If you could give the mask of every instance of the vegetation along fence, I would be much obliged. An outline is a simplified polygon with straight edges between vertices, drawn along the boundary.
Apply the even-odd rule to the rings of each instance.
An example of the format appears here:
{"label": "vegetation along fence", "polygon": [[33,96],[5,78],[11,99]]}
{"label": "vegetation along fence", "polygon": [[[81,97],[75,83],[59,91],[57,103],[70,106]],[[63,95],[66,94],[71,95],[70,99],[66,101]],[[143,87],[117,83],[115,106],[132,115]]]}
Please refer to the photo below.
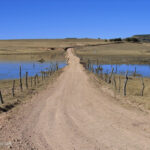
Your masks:
{"label": "vegetation along fence", "polygon": [[22,77],[22,69],[21,65],[18,69],[19,79],[11,80],[1,80],[0,93],[0,104],[4,104],[5,103],[5,99],[10,100],[20,94],[17,93],[24,93],[28,90],[30,90],[36,87],[44,82],[47,82],[48,78],[53,75],[53,73],[60,69],[58,63],[54,64],[51,64],[49,68],[47,68],[43,71],[42,69],[41,72],[36,74],[33,76],[29,76],[29,72],[27,72],[25,73],[25,77]]}
{"label": "vegetation along fence", "polygon": [[[114,87],[115,91],[119,92],[120,93],[122,92],[125,97],[129,92],[130,94],[131,95],[144,96],[145,85],[144,80],[142,76],[136,73],[136,67],[132,74],[129,74],[128,69],[125,73],[119,74],[116,73],[117,68],[113,68],[112,66],[111,70],[104,71],[104,69],[102,65],[98,64],[97,67],[93,67],[95,66],[88,60],[88,62],[86,63],[81,61],[81,63],[85,68],[91,72],[95,73],[100,79],[104,81],[108,84],[110,84]],[[128,88],[128,92],[127,94],[127,90]]]}

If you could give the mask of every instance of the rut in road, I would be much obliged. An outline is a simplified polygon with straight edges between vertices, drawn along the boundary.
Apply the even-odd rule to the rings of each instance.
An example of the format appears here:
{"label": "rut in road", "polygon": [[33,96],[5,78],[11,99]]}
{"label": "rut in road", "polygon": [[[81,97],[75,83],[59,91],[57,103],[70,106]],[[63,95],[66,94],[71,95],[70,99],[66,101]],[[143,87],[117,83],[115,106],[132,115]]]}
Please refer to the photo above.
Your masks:
{"label": "rut in road", "polygon": [[85,71],[83,67],[80,63],[80,59],[73,54],[73,49],[68,49],[67,56],[69,59],[69,65],[64,70],[64,71],[55,83],[51,89],[51,87],[46,90],[40,96],[39,94],[32,104],[29,104],[19,110],[19,114],[7,127],[6,136],[11,135],[15,138],[19,136],[21,145],[19,142],[14,143],[14,149],[28,149],[32,147],[41,150],[150,150],[150,116],[138,111],[125,109],[124,107],[119,104],[114,103],[113,98],[106,94],[96,87],[94,82],[90,80],[89,75]]}

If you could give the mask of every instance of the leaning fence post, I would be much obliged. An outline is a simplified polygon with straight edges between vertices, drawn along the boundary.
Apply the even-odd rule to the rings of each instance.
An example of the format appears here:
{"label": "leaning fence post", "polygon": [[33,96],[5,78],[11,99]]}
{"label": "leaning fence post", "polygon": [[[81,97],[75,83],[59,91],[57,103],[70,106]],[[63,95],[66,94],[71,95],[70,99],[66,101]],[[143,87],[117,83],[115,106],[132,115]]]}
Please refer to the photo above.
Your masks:
{"label": "leaning fence post", "polygon": [[141,96],[145,95],[144,94],[145,85],[144,82],[143,77],[141,77],[142,85]]}
{"label": "leaning fence post", "polygon": [[26,87],[28,90],[28,72],[26,72]]}
{"label": "leaning fence post", "polygon": [[19,74],[20,78],[20,89],[22,93],[23,90],[22,83],[21,70],[21,65],[20,68]]}
{"label": "leaning fence post", "polygon": [[0,92],[0,100],[3,105],[4,103],[1,91]]}
{"label": "leaning fence post", "polygon": [[13,84],[12,91],[12,95],[14,98],[15,94],[15,80],[13,80]]}
{"label": "leaning fence post", "polygon": [[113,67],[110,75],[108,78],[108,83],[110,84],[111,83],[111,79],[114,69]]}
{"label": "leaning fence post", "polygon": [[127,71],[125,76],[124,89],[124,96],[126,96],[126,88],[128,80],[128,71]]}

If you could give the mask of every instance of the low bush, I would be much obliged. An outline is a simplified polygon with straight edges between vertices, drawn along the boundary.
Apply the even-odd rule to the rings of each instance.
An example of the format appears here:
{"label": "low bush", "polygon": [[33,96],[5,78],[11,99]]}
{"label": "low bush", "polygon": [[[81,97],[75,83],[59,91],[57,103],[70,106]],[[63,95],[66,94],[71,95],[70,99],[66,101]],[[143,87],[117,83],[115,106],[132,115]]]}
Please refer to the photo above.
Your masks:
{"label": "low bush", "polygon": [[125,41],[130,42],[141,42],[136,38],[126,38]]}
{"label": "low bush", "polygon": [[114,39],[110,39],[110,41],[119,42],[123,41],[122,40],[121,38],[116,38]]}

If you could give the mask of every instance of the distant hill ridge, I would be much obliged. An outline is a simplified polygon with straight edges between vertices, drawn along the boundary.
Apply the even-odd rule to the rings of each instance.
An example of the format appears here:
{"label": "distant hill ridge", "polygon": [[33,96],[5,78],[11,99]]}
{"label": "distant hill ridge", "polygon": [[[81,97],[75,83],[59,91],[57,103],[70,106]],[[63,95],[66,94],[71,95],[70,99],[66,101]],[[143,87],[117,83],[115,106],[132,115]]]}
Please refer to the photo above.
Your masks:
{"label": "distant hill ridge", "polygon": [[143,42],[150,42],[150,34],[146,34],[144,35],[134,35],[133,37],[138,39]]}

